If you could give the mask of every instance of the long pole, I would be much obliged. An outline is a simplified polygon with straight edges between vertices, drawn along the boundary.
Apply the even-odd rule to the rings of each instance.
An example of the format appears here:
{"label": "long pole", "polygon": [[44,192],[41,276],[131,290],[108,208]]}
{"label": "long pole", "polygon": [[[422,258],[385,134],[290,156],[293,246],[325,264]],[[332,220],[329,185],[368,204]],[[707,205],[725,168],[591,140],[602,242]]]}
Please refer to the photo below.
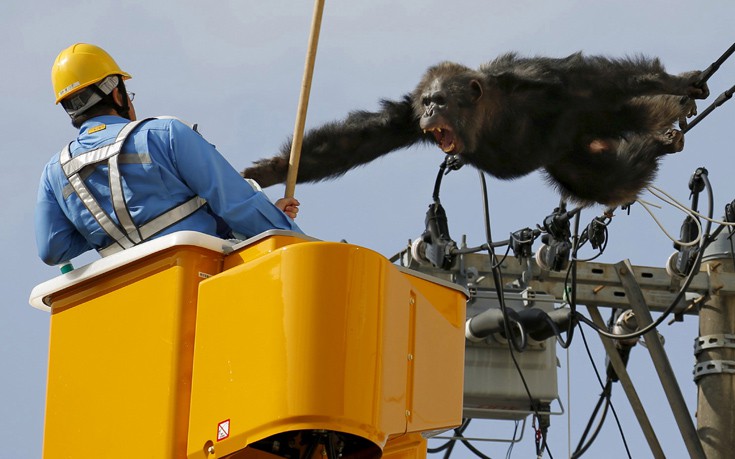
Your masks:
{"label": "long pole", "polygon": [[724,459],[733,457],[735,449],[735,412],[733,405],[735,398],[735,342],[735,295],[725,292],[723,287],[725,275],[733,272],[733,242],[727,233],[721,233],[714,242],[706,250],[704,260],[710,279],[713,296],[699,311],[699,336],[695,345],[696,363],[694,375],[698,388],[697,421],[698,433],[708,459]]}
{"label": "long pole", "polygon": [[289,169],[287,174],[286,187],[284,196],[288,198],[294,196],[294,193],[298,170],[306,116],[315,60],[317,48],[324,4],[324,0],[315,0],[314,9],[308,46],[305,66],[298,106],[289,161]]}

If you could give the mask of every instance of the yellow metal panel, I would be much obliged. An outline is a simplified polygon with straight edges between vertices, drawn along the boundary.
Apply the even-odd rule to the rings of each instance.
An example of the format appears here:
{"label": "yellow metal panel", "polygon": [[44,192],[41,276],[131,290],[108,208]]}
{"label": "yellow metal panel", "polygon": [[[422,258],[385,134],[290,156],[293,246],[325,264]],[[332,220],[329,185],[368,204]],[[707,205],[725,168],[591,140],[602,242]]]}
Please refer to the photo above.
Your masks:
{"label": "yellow metal panel", "polygon": [[220,271],[222,254],[191,247],[168,250],[128,265],[110,274],[54,294],[51,299],[52,305],[46,414],[43,457],[51,459],[92,457],[117,458],[143,457],[169,458],[185,456],[197,287],[203,277]]}
{"label": "yellow metal panel", "polygon": [[411,401],[408,432],[418,432],[436,429],[437,426],[450,426],[461,422],[463,398],[464,368],[464,329],[466,306],[466,298],[455,290],[412,276],[403,276],[411,283],[411,290],[415,296],[414,302],[411,306],[414,355],[412,359]]}
{"label": "yellow metal panel", "polygon": [[223,270],[227,270],[233,267],[262,256],[288,245],[305,242],[306,239],[296,236],[289,236],[279,235],[277,236],[269,236],[245,247],[226,257]]}
{"label": "yellow metal panel", "polygon": [[427,455],[427,441],[419,434],[413,433],[390,437],[383,451],[382,459],[424,459]]}
{"label": "yellow metal panel", "polygon": [[[434,293],[430,282],[410,278],[374,251],[347,244],[312,242],[286,246],[240,263],[224,263],[232,268],[201,283],[197,322],[188,451],[190,458],[223,457],[273,434],[304,429],[325,429],[357,435],[383,448],[389,435],[402,434],[409,428],[409,420],[421,429],[448,428],[461,422],[464,303],[463,293],[442,286]],[[435,293],[446,303],[435,309],[427,295]],[[454,392],[448,398],[431,387]],[[215,455],[207,455],[207,445],[214,445]],[[414,376],[429,377],[420,382]],[[458,375],[445,376],[458,369]],[[437,358],[431,354],[441,348]]]}

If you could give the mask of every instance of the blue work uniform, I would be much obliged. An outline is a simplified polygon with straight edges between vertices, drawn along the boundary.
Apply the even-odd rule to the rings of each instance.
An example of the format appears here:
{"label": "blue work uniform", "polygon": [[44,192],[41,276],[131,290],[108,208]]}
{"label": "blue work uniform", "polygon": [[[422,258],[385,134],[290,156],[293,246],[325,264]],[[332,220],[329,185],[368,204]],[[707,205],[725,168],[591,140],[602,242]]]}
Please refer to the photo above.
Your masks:
{"label": "blue work uniform", "polygon": [[[154,118],[138,124],[123,141],[115,169],[119,168],[119,183],[128,213],[134,225],[142,225],[186,203],[197,201],[197,205],[183,218],[153,234],[150,239],[186,229],[225,238],[231,237],[233,231],[242,237],[250,237],[271,229],[301,231],[296,224],[270,201],[264,194],[245,181],[217,150],[199,134],[181,121],[173,118]],[[115,244],[115,240],[103,228],[71,184],[60,162],[60,154],[56,154],[45,167],[40,181],[35,216],[36,239],[40,258],[50,266],[69,260],[91,249],[101,251]],[[86,121],[81,127],[78,137],[68,147],[70,159],[78,159],[87,152],[104,150],[106,145],[111,145],[129,120],[115,116],[99,116]],[[115,225],[121,225],[112,203],[110,166],[103,162],[98,165],[86,166],[77,171],[85,189]]]}

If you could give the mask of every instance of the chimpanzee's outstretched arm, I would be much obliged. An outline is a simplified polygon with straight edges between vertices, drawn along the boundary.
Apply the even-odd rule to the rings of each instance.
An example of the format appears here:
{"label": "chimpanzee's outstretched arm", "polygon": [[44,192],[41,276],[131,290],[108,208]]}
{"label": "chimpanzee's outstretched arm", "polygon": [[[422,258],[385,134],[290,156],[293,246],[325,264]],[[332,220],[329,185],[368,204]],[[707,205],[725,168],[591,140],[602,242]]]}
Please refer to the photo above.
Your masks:
{"label": "chimpanzee's outstretched arm", "polygon": [[[380,110],[376,112],[358,111],[350,113],[347,118],[341,121],[329,123],[307,132],[303,140],[297,182],[312,182],[340,176],[349,170],[398,149],[412,145],[421,140],[428,139],[419,127],[417,118],[414,114],[410,96],[406,95],[401,101],[382,101]],[[291,144],[290,140],[281,149],[281,153],[271,158],[259,160],[242,172],[243,177],[255,179],[261,186],[266,187],[286,180]]]}

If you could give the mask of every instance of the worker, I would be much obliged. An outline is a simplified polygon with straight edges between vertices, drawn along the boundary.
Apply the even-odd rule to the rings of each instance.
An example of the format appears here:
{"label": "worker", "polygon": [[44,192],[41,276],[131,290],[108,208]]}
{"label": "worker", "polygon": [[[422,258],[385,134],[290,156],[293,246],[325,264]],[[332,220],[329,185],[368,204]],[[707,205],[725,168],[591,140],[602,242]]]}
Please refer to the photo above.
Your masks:
{"label": "worker", "polygon": [[40,181],[35,214],[36,239],[40,258],[49,265],[61,264],[93,248],[104,256],[129,248],[147,240],[182,230],[192,230],[224,238],[247,238],[271,229],[301,231],[294,221],[300,203],[294,198],[283,198],[272,203],[254,182],[246,181],[195,129],[172,116],[138,120],[133,103],[134,94],[127,92],[125,82],[133,77],[121,69],[108,53],[94,45],[79,43],[62,50],[53,64],[51,76],[57,104],[61,103],[79,132],[78,136],[47,162]]}

